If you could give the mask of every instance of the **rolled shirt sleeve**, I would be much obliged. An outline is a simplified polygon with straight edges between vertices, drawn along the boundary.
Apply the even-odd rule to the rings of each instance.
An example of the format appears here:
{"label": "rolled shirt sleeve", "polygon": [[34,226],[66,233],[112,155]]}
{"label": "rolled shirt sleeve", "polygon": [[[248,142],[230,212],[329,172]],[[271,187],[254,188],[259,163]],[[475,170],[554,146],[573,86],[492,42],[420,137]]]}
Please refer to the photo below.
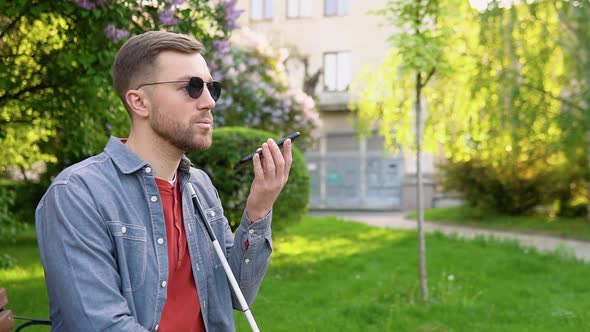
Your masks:
{"label": "rolled shirt sleeve", "polygon": [[[265,275],[269,264],[272,251],[272,240],[271,231],[272,209],[264,218],[254,223],[251,222],[244,211],[240,224],[235,234],[235,243],[240,244],[234,246],[226,241],[226,247],[233,246],[230,250],[229,259],[230,265],[239,284],[245,299],[249,306],[253,302]],[[234,308],[241,309],[237,300],[234,297],[233,302]],[[247,248],[244,244],[247,240],[249,244]]]}

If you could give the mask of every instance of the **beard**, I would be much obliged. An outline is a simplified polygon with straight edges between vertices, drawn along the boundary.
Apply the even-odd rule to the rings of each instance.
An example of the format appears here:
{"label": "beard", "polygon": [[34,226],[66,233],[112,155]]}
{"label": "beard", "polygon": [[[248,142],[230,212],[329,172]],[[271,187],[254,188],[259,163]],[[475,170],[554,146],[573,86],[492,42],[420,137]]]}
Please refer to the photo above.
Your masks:
{"label": "beard", "polygon": [[150,124],[155,133],[157,134],[166,141],[180,150],[186,153],[198,151],[203,151],[209,149],[212,143],[212,129],[208,130],[196,127],[193,126],[195,121],[191,121],[188,125],[184,125],[172,118],[164,116],[158,107],[154,107],[153,117],[150,117]]}

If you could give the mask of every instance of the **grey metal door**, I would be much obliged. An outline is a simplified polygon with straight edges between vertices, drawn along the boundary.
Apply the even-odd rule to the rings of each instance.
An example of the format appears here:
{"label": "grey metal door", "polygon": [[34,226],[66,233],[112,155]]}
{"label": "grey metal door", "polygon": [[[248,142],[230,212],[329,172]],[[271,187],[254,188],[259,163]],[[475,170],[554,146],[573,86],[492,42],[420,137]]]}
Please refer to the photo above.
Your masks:
{"label": "grey metal door", "polygon": [[[318,153],[308,153],[306,157],[311,177],[311,198],[310,207],[315,208],[338,209],[390,209],[399,208],[401,203],[401,159],[393,157],[383,153],[369,152],[363,161],[359,153],[349,152],[338,152],[336,153],[329,153],[323,156]],[[360,172],[364,168],[364,175]]]}

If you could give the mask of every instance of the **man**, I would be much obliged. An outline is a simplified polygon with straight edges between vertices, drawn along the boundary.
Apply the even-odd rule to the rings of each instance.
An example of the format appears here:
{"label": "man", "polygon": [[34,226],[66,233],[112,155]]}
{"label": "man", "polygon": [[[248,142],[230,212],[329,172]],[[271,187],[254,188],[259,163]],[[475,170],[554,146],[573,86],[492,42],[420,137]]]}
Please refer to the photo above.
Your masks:
{"label": "man", "polygon": [[206,216],[227,256],[230,265],[248,304],[253,301],[266,271],[271,253],[271,208],[287,180],[292,161],[290,141],[285,143],[283,153],[271,138],[261,146],[263,158],[256,156],[253,161],[255,176],[239,228],[232,234],[215,188],[205,173],[192,167],[183,153],[208,149],[212,143],[213,109],[222,87],[212,79],[202,54],[202,44],[187,36],[154,30],[131,38],[119,50],[113,68],[114,86],[130,116],[132,124],[128,139],[111,138],[102,153],[67,168],[55,179],[37,207],[36,224],[39,245],[49,294],[52,329],[58,331],[235,331],[232,307],[240,307],[232,293],[223,269],[190,198],[190,186],[194,186]]}
{"label": "man", "polygon": [[4,288],[0,288],[0,332],[8,332],[15,325],[12,312],[10,310],[3,308],[8,304],[8,300],[6,292]]}

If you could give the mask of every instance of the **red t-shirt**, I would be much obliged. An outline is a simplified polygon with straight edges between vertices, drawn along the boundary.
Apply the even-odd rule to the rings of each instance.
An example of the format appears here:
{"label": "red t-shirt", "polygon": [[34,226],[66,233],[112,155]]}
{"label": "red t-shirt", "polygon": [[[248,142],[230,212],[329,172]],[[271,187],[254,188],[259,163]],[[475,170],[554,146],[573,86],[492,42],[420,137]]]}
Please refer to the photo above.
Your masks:
{"label": "red t-shirt", "polygon": [[202,317],[198,294],[193,276],[185,231],[183,225],[182,202],[177,180],[173,186],[168,181],[156,178],[165,218],[169,268],[169,277],[167,283],[167,297],[160,320],[158,331],[163,332],[175,331],[198,332],[205,332],[204,322]]}

